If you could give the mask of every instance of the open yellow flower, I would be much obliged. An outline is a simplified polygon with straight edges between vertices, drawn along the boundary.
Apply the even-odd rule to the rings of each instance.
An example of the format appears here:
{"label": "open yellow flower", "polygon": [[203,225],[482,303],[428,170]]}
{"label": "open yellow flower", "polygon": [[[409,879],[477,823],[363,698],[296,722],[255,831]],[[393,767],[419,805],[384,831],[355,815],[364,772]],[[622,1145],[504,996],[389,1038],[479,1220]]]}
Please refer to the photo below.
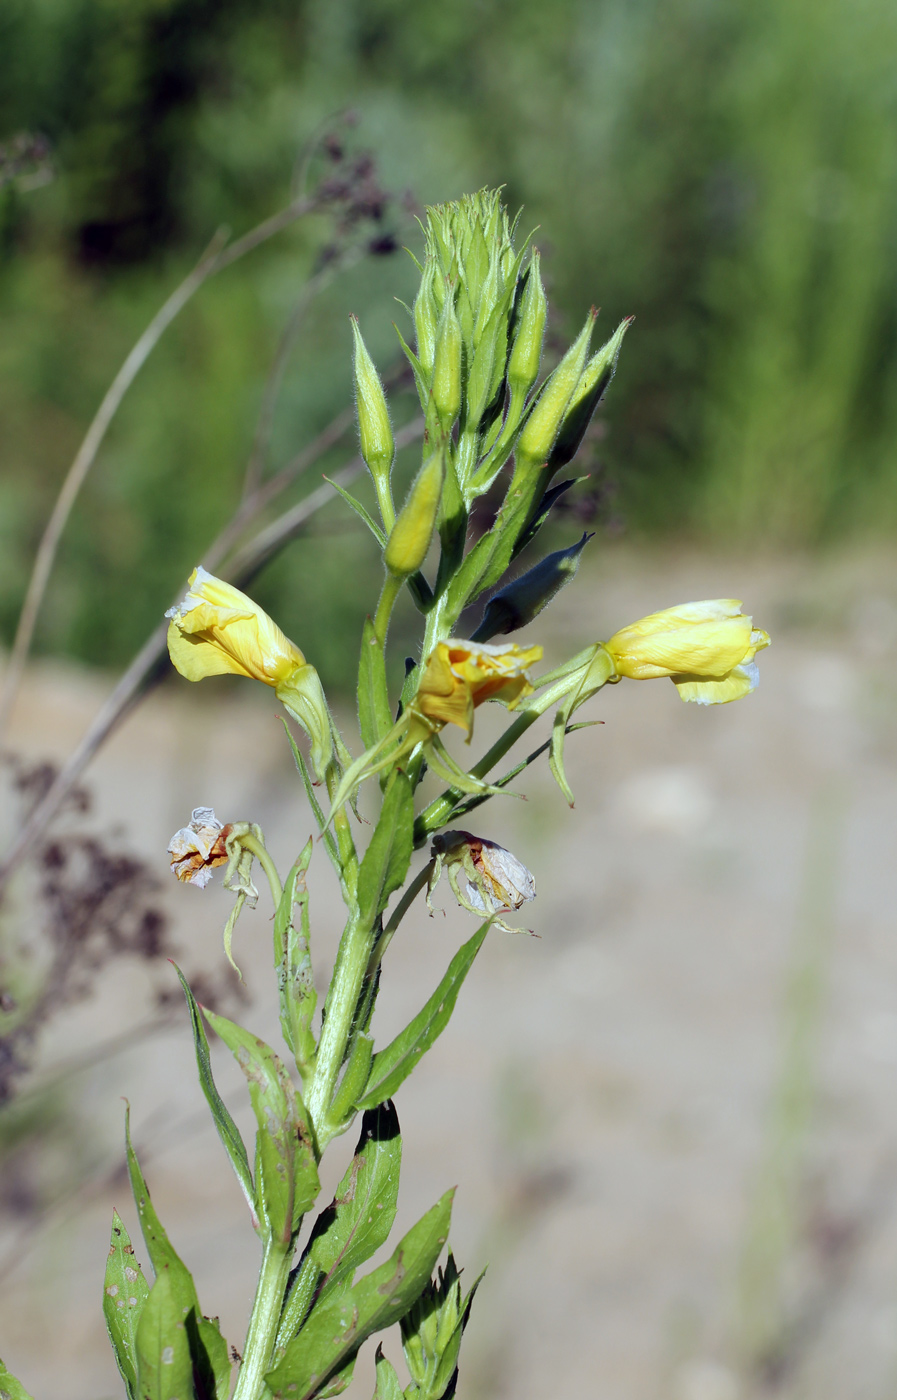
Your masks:
{"label": "open yellow flower", "polygon": [[256,679],[273,688],[278,698],[307,732],[312,744],[312,761],[318,776],[322,777],[332,755],[332,734],[329,714],[318,674],[301,652],[264,611],[239,589],[212,575],[200,566],[190,576],[188,591],[183,601],[169,610],[168,649],[175,668],[187,679],[195,682],[210,676],[230,673]]}
{"label": "open yellow flower", "polygon": [[767,632],[753,628],[752,618],[741,613],[741,600],[717,599],[678,605],[650,615],[620,630],[604,645],[613,662],[617,677],[640,679],[670,676],[683,699],[701,704],[724,703],[741,698],[756,688],[759,676],[754,654],[771,643]]}
{"label": "open yellow flower", "polygon": [[165,613],[171,620],[168,632],[168,650],[175,668],[189,680],[196,681],[214,675],[233,673],[259,680],[275,688],[306,663],[304,655],[263,610],[237,588],[213,576],[200,566],[190,576],[188,591],[183,601]]}
{"label": "open yellow flower", "polygon": [[542,647],[522,648],[515,644],[496,646],[455,639],[438,643],[427,659],[412,706],[417,713],[436,725],[451,723],[463,729],[469,738],[472,732],[474,708],[489,700],[501,701],[510,709],[534,690],[525,668],[542,658]]}

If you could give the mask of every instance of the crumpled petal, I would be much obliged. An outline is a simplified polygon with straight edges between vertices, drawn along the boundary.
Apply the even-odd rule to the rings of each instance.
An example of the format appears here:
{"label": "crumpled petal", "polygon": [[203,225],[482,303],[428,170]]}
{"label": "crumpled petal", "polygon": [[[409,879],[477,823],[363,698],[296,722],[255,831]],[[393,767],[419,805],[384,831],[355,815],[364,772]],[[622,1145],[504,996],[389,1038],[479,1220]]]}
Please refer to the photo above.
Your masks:
{"label": "crumpled petal", "polygon": [[525,668],[542,658],[542,647],[522,648],[515,644],[496,646],[456,639],[439,642],[426,661],[413,704],[417,712],[437,724],[452,723],[463,729],[469,738],[472,729],[474,708],[490,700],[500,701],[511,709],[534,690]]}
{"label": "crumpled petal", "polygon": [[171,857],[171,869],[179,881],[192,883],[203,889],[211,879],[213,868],[226,863],[228,859],[225,844],[229,827],[221,825],[211,807],[198,807],[193,810],[190,824],[176,832],[169,843],[168,852]]}

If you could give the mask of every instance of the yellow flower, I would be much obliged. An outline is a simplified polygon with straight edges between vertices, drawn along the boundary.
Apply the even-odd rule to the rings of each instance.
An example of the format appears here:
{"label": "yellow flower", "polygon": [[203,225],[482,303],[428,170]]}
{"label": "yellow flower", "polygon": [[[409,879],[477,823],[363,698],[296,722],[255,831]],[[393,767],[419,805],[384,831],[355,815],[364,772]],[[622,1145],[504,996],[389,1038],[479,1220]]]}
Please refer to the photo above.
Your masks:
{"label": "yellow flower", "polygon": [[186,598],[166,614],[171,620],[168,632],[168,647],[172,662],[181,674],[193,682],[217,674],[232,673],[259,680],[275,688],[291,677],[296,670],[306,664],[304,655],[263,610],[238,589],[210,574],[200,566],[192,572]]}
{"label": "yellow flower", "polygon": [[612,658],[617,676],[641,679],[670,676],[683,699],[703,704],[723,703],[741,698],[756,688],[759,677],[754,655],[771,642],[767,632],[753,628],[752,618],[741,613],[740,600],[717,599],[678,605],[650,615],[618,631],[604,646]]}
{"label": "yellow flower", "polygon": [[329,714],[318,674],[301,652],[264,611],[241,591],[198,567],[191,574],[186,598],[165,615],[171,619],[168,631],[168,650],[175,668],[191,682],[215,675],[231,673],[259,680],[273,688],[278,698],[309,735],[312,745],[312,762],[318,776],[322,778],[332,755],[332,732]]}
{"label": "yellow flower", "polygon": [[451,722],[463,729],[469,738],[472,731],[474,708],[489,700],[501,701],[511,709],[534,689],[524,668],[541,659],[542,647],[521,648],[515,644],[495,646],[454,639],[438,643],[427,660],[412,707],[420,716],[439,725]]}

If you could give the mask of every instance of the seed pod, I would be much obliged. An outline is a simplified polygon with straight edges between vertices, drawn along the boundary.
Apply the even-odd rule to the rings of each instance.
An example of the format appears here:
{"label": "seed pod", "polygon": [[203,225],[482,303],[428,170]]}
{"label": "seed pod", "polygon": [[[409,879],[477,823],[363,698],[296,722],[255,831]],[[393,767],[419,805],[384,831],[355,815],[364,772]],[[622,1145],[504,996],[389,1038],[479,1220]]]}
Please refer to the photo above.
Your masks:
{"label": "seed pod", "polygon": [[356,402],[361,454],[380,492],[388,483],[395,456],[395,445],[384,391],[375,367],[362,338],[356,317],[352,316],[351,321],[355,344],[354,371]]}
{"label": "seed pod", "polygon": [[384,562],[391,573],[403,578],[418,571],[426,558],[435,526],[445,473],[444,455],[438,451],[432,455],[421,469],[412,485],[405,503],[389,536],[384,555]]}

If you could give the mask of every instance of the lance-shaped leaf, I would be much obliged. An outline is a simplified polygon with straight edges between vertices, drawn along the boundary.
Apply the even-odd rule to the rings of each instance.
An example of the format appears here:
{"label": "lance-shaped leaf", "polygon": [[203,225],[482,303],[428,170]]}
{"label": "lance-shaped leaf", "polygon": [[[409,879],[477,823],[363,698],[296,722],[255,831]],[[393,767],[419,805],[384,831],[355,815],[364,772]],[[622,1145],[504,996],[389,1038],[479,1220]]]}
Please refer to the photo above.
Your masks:
{"label": "lance-shaped leaf", "polygon": [[223,1017],[204,1009],[206,1019],[233,1053],[247,1078],[251,1102],[258,1124],[255,1167],[256,1207],[264,1230],[284,1246],[288,1245],[305,1213],[317,1197],[320,1187],[311,1135],[305,1110],[280,1059],[266,1043],[248,1031]]}
{"label": "lance-shaped leaf", "polygon": [[318,800],[313,781],[304,757],[295,740],[286,719],[281,717],[295,763],[303,783],[307,798],[319,829],[323,833],[321,838],[333,866],[342,883],[344,878],[336,841],[330,830],[324,831],[325,817]]}
{"label": "lance-shaped leaf", "polygon": [[352,1282],[355,1269],[368,1260],[389,1236],[396,1213],[401,1157],[401,1139],[395,1107],[389,1102],[365,1113],[355,1154],[330,1206],[319,1215],[297,1270],[286,1302],[278,1336],[278,1348],[284,1348],[301,1325],[313,1300],[317,1303]]}
{"label": "lance-shaped leaf", "polygon": [[377,635],[371,618],[367,617],[364,624],[359,664],[358,689],[358,703],[359,725],[365,749],[373,748],[389,731],[393,723],[388,694],[384,649]]}
{"label": "lance-shaped leaf", "polygon": [[229,1394],[231,1366],[226,1342],[221,1334],[216,1320],[203,1316],[192,1277],[171,1244],[151,1202],[149,1192],[130,1139],[129,1126],[129,1113],[126,1108],[126,1149],[131,1186],[140,1219],[142,1233],[156,1279],[166,1270],[180,1320],[186,1328],[191,1352],[196,1400],[226,1400]]}
{"label": "lance-shaped leaf", "polygon": [[164,1266],[158,1274],[142,1310],[136,1334],[137,1374],[136,1379],[137,1393],[141,1400],[183,1400],[194,1395],[191,1348],[180,1305],[180,1288],[173,1280],[168,1266]]}
{"label": "lance-shaped leaf", "polygon": [[34,1400],[31,1395],[20,1382],[6,1367],[0,1359],[0,1400]]}
{"label": "lance-shaped leaf", "polygon": [[330,1296],[313,1309],[304,1327],[290,1343],[281,1361],[266,1376],[266,1381],[276,1400],[308,1400],[318,1395],[329,1378],[342,1369],[370,1335],[398,1321],[414,1303],[427,1283],[448,1235],[453,1191],[449,1191],[402,1239],[389,1260],[349,1288]]}
{"label": "lance-shaped leaf", "polygon": [[380,817],[360,867],[357,888],[359,917],[365,928],[372,928],[376,919],[385,907],[390,895],[403,884],[409,867],[412,851],[414,813],[411,785],[407,775],[396,771],[386,792]]}
{"label": "lance-shaped leaf", "polygon": [[332,486],[366,525],[377,540],[381,548],[385,548],[387,538],[382,529],[376,523],[362,504],[335,480],[323,473],[323,479]]}
{"label": "lance-shaped leaf", "polygon": [[104,1278],[103,1312],[112,1348],[130,1400],[135,1400],[137,1379],[136,1333],[139,1320],[149,1289],[133,1249],[127,1230],[117,1212],[113,1211],[111,1240]]}
{"label": "lance-shaped leaf", "polygon": [[403,1400],[403,1393],[400,1381],[393,1365],[383,1354],[382,1346],[378,1346],[376,1357],[376,1378],[375,1389],[372,1400]]}
{"label": "lance-shaped leaf", "polygon": [[250,1210],[253,1226],[258,1232],[259,1224],[255,1202],[255,1191],[246,1148],[238,1128],[218,1091],[213,1079],[209,1046],[199,1007],[185,978],[179,968],[175,966],[188,1006],[195,1049],[200,1084],[210,1109],[218,1132]]}
{"label": "lance-shaped leaf", "polygon": [[297,1067],[303,1076],[308,1074],[314,1062],[316,1045],[311,1025],[317,1002],[310,952],[310,934],[307,890],[305,879],[313,848],[313,842],[310,838],[288,876],[275,918],[274,929],[275,954],[277,962],[281,1026],[285,1040],[296,1059]]}
{"label": "lance-shaped leaf", "polygon": [[450,1019],[458,994],[490,927],[490,921],[483,924],[473,936],[456,953],[438,987],[421,1011],[391,1043],[375,1055],[366,1092],[358,1101],[358,1108],[372,1108],[392,1097],[398,1087],[411,1073],[422,1056],[440,1034]]}

